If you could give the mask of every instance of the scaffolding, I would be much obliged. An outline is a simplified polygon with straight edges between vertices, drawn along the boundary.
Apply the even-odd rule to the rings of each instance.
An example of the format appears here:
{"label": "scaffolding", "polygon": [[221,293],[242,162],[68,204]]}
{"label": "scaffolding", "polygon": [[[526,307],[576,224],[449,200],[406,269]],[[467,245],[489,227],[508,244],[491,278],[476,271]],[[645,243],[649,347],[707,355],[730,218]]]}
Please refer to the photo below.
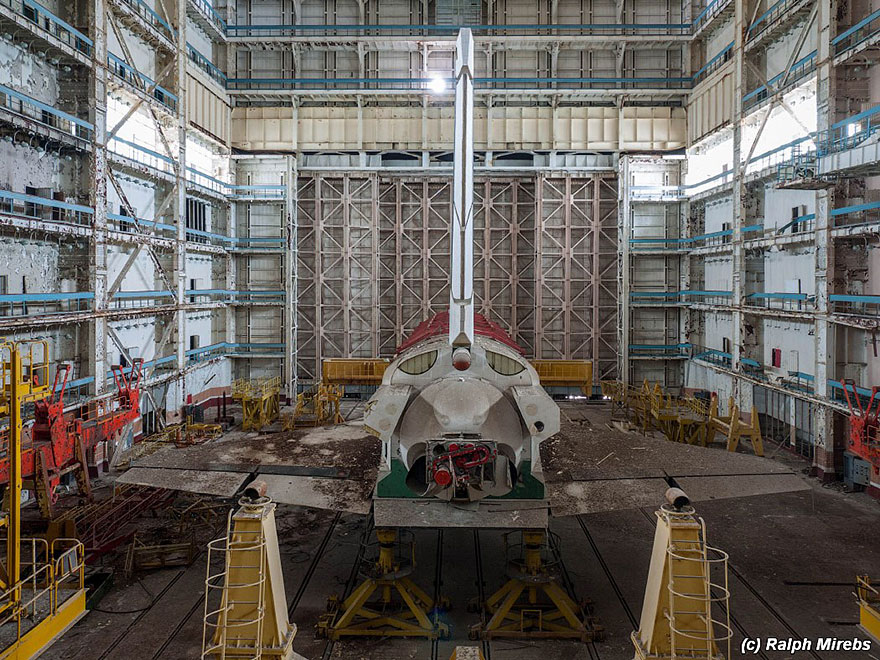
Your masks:
{"label": "scaffolding", "polygon": [[246,431],[258,431],[271,424],[278,419],[280,411],[280,394],[281,380],[279,376],[274,378],[250,379],[238,379],[234,381],[232,395],[234,400],[239,402],[242,408],[242,429]]}

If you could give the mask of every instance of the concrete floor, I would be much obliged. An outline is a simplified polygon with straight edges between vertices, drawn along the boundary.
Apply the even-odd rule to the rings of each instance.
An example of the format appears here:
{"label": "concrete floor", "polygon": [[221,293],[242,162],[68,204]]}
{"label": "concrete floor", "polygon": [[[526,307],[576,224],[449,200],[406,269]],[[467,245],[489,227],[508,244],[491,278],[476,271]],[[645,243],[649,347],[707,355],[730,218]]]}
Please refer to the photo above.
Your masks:
{"label": "concrete floor", "polygon": [[[864,494],[848,494],[810,480],[810,491],[699,503],[697,511],[706,521],[710,543],[730,553],[731,614],[734,630],[732,657],[738,657],[742,636],[866,638],[856,625],[859,613],[852,593],[856,574],[880,574],[880,504]],[[278,525],[288,602],[299,631],[294,648],[308,659],[335,658],[382,660],[448,658],[457,644],[468,643],[467,631],[478,615],[467,612],[466,601],[479,595],[477,576],[480,565],[486,595],[503,584],[501,532],[482,530],[420,530],[415,535],[418,566],[413,578],[431,594],[437,575],[437,557],[441,559],[439,575],[442,593],[454,601],[445,618],[453,637],[433,645],[428,641],[379,639],[332,644],[314,637],[314,626],[330,594],[350,591],[354,567],[364,533],[363,517],[280,505]],[[606,632],[606,640],[596,643],[495,641],[483,647],[488,660],[574,659],[629,660],[633,655],[629,634],[637,626],[653,539],[653,514],[650,508],[554,519],[550,529],[559,536],[564,567],[578,598],[589,598]],[[52,659],[198,658],[201,647],[205,558],[203,553],[190,568],[154,571],[113,589],[98,606],[42,657]],[[794,656],[819,660],[880,658],[877,642],[869,652],[803,652]],[[765,660],[792,657],[789,653],[769,652],[757,655]],[[776,459],[796,465],[797,459],[778,454]]]}

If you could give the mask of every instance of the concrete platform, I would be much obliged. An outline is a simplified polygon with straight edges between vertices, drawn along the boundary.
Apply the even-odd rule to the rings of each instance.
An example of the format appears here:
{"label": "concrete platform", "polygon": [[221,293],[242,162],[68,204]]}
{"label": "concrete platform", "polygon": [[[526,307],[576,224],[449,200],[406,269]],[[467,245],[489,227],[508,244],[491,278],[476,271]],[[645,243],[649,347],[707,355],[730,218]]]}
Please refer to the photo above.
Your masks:
{"label": "concrete platform", "polygon": [[[733,657],[740,657],[738,649],[743,636],[866,638],[857,627],[858,609],[853,593],[856,574],[880,572],[880,504],[863,493],[848,494],[806,478],[804,491],[699,502],[696,510],[706,521],[710,543],[730,553],[731,612],[734,624]],[[491,594],[504,580],[502,531],[489,529],[414,529],[417,566],[412,578],[432,595],[438,590],[452,600],[453,608],[441,614],[453,637],[439,642],[381,639],[332,643],[314,637],[313,630],[329,595],[349,593],[356,583],[355,568],[365,535],[365,516],[279,505],[278,525],[288,602],[299,632],[293,648],[308,659],[335,658],[382,660],[448,658],[457,644],[472,644],[466,634],[479,615],[467,611],[468,600]],[[589,598],[606,631],[606,641],[596,643],[495,641],[482,645],[484,656],[495,660],[574,659],[631,660],[633,651],[628,637],[638,622],[652,544],[654,505],[639,508],[550,519],[550,529],[559,536],[565,578],[579,598]],[[53,659],[198,658],[201,644],[204,554],[190,567],[152,572],[114,590],[43,657]],[[792,657],[816,660],[880,658],[873,648],[870,653],[803,652]],[[576,412],[589,420],[588,431],[602,435],[607,409],[581,405]],[[769,444],[767,454],[781,466],[799,471],[808,465]],[[756,657],[770,660],[789,658],[791,654],[770,652]]]}

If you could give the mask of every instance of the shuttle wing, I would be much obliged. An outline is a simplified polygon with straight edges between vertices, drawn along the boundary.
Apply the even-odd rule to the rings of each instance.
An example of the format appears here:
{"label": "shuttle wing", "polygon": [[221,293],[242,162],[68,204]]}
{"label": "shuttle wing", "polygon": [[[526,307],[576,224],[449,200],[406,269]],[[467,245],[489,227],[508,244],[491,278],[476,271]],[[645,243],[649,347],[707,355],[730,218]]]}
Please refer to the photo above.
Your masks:
{"label": "shuttle wing", "polygon": [[807,480],[794,469],[775,460],[727,451],[717,447],[706,448],[612,430],[604,426],[596,429],[579,428],[569,422],[563,425],[563,431],[541,445],[545,484],[552,515],[561,516],[658,505],[672,478],[695,501],[770,494],[810,489]]}
{"label": "shuttle wing", "polygon": [[262,435],[240,434],[221,441],[185,448],[167,448],[135,462],[133,467],[119,477],[116,481],[224,497],[233,497],[246,483],[258,478],[268,484],[267,494],[276,502],[365,514],[369,512],[380,459],[381,442],[366,432],[362,424],[344,424],[336,426]]}

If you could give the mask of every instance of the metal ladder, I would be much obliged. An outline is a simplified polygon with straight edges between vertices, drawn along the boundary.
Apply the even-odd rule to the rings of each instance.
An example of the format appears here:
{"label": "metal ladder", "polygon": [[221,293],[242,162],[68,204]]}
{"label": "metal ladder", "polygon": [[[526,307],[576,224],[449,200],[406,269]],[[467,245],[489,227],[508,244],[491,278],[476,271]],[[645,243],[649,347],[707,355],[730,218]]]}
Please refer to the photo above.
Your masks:
{"label": "metal ladder", "polygon": [[[669,608],[666,614],[669,621],[671,653],[673,659],[680,658],[708,660],[730,657],[729,644],[731,634],[728,610],[729,591],[727,581],[727,555],[708,546],[705,542],[705,527],[702,520],[677,520],[673,517],[670,521],[670,538],[667,551]],[[723,606],[725,621],[713,618],[713,606]],[[717,583],[712,583],[712,568],[716,566],[724,578]],[[722,653],[720,648],[725,641],[727,653]]]}
{"label": "metal ladder", "polygon": [[[209,544],[202,651],[202,658],[218,658],[222,660],[229,657],[239,660],[257,660],[262,658],[263,623],[265,618],[266,539],[261,525],[257,530],[233,530],[232,513],[230,511],[226,538],[217,539]],[[220,607],[211,610],[209,604],[211,593],[220,590]],[[211,573],[212,564],[220,561],[224,564],[221,572]]]}

